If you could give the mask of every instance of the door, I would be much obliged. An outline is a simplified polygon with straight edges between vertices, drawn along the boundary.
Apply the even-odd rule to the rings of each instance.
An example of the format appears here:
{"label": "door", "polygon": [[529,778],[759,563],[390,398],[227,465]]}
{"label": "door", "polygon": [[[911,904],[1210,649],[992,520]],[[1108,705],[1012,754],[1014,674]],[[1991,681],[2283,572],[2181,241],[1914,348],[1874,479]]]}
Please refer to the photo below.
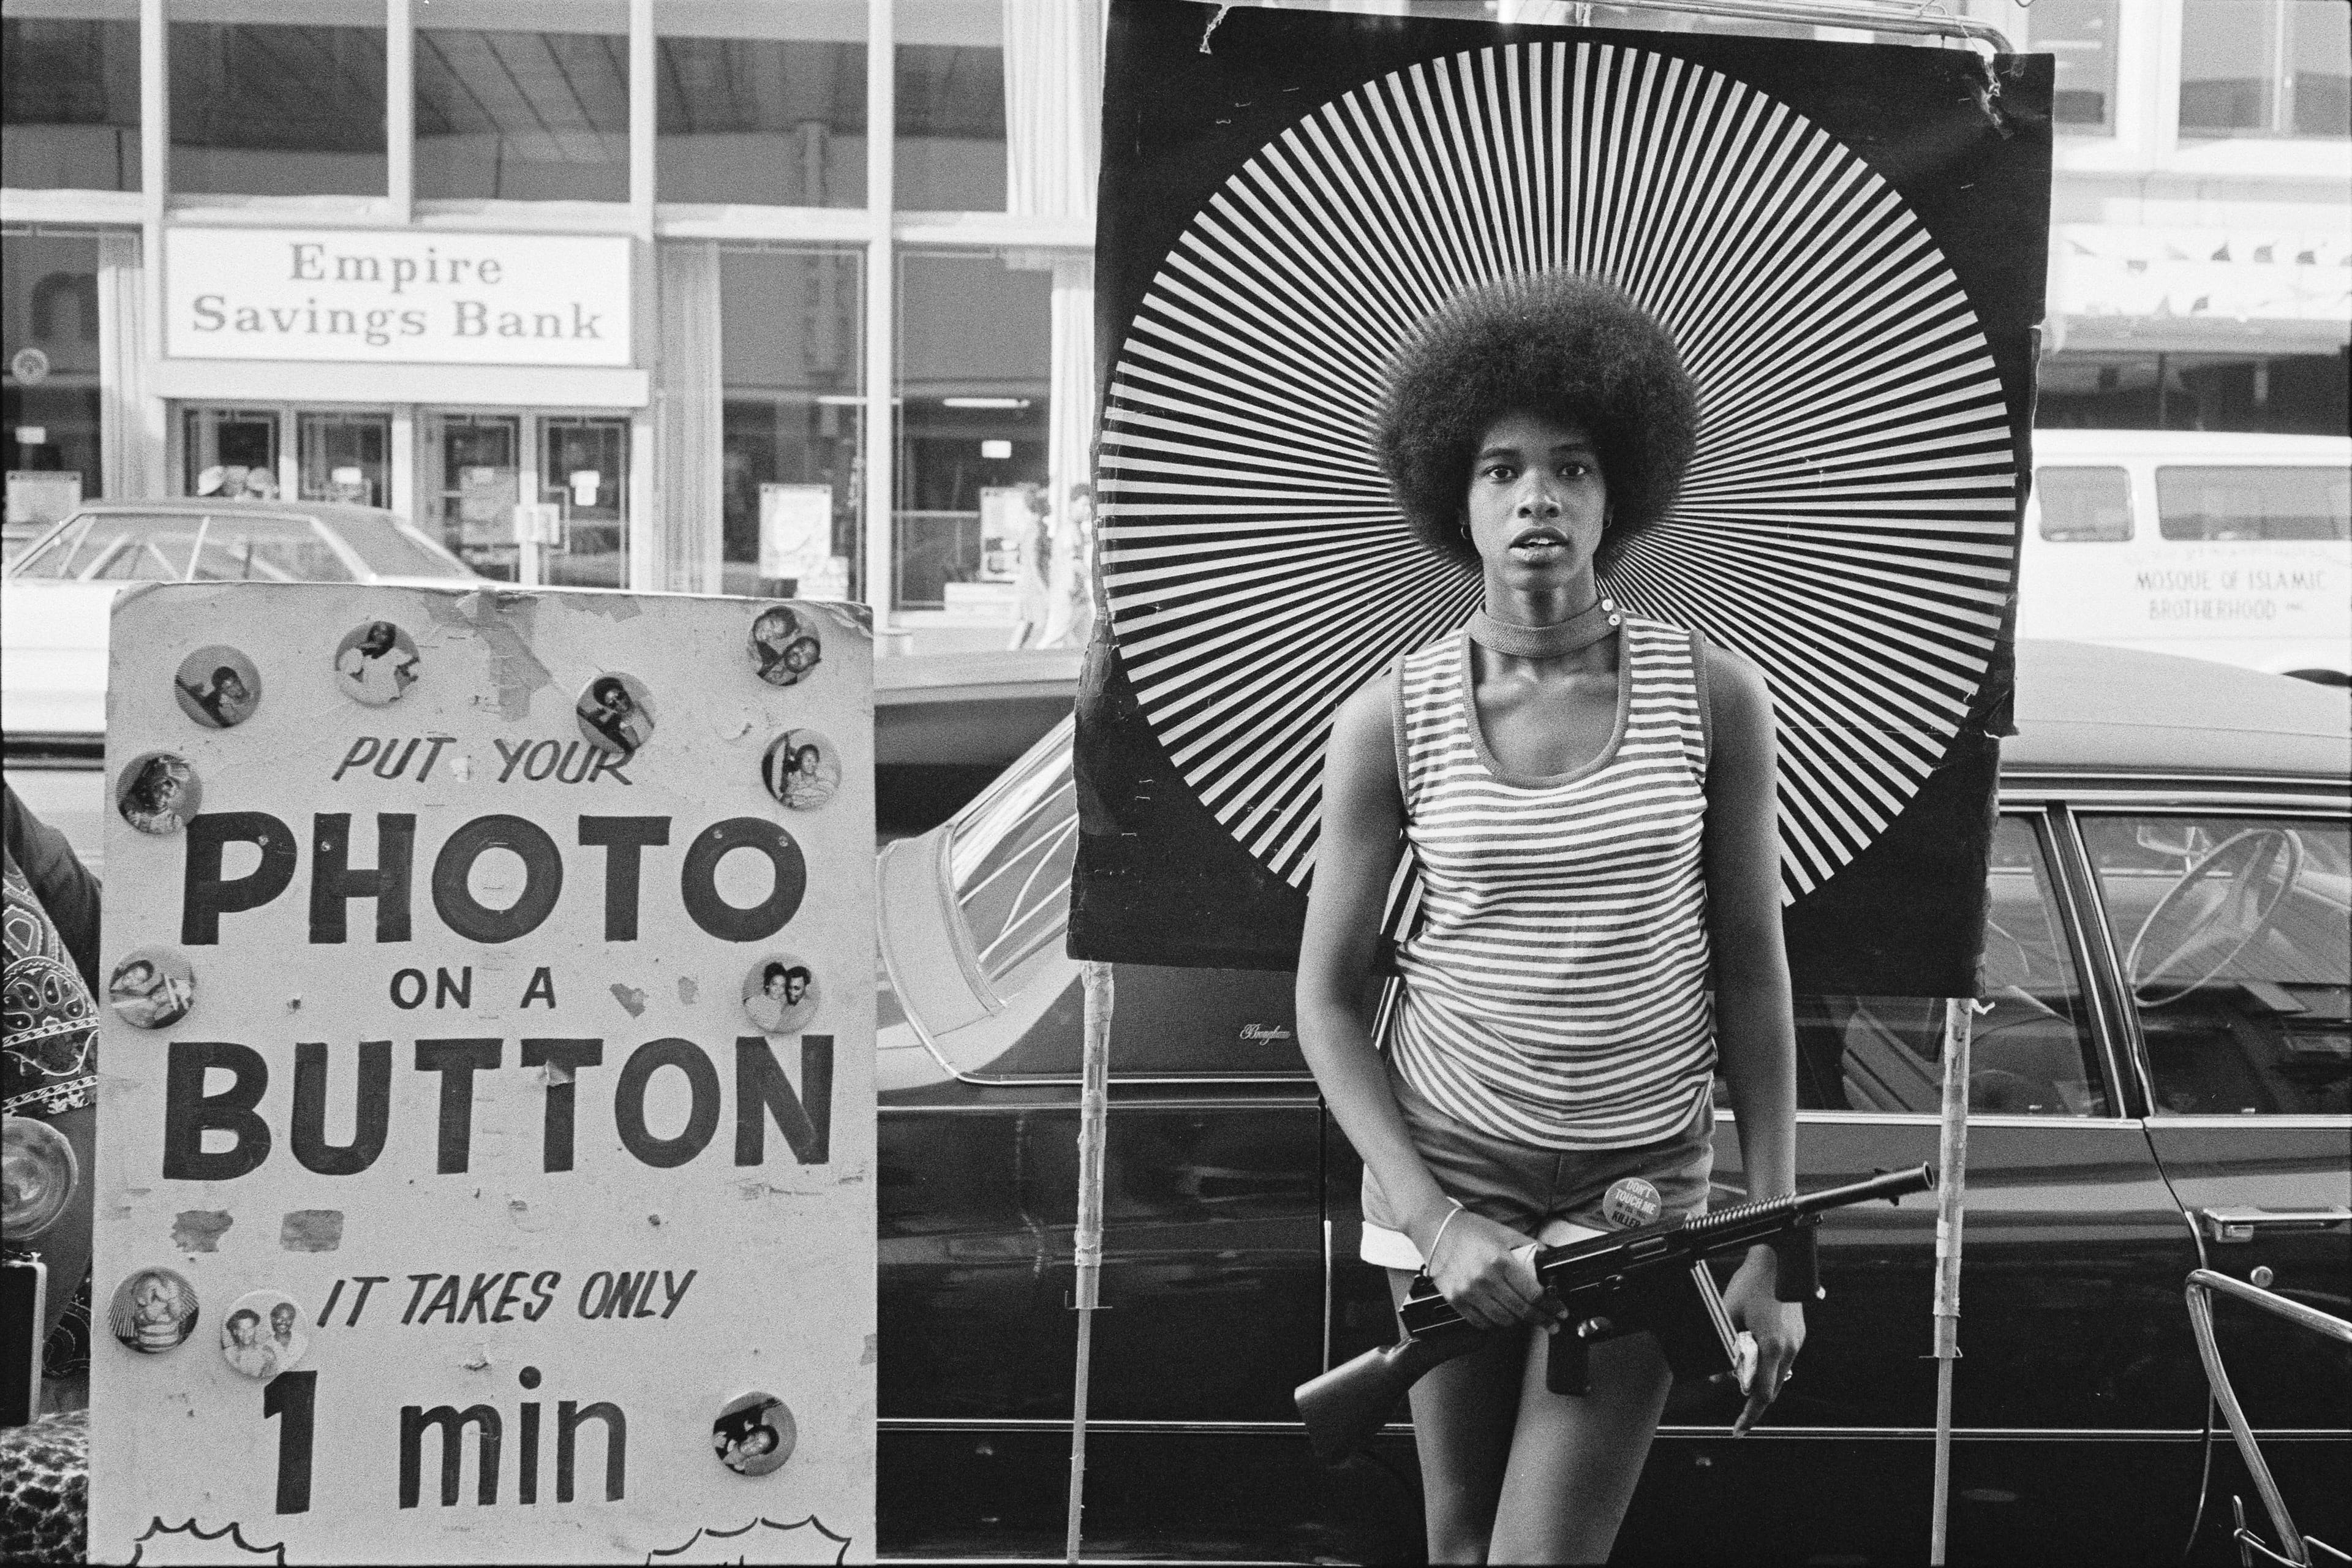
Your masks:
{"label": "door", "polygon": [[514,508],[522,499],[524,443],[520,415],[431,411],[420,416],[420,454],[427,482],[423,488],[420,526],[486,576],[511,582],[518,576],[518,552],[514,532]]}
{"label": "door", "polygon": [[311,410],[297,413],[298,472],[300,499],[385,507],[390,505],[391,416],[387,412]]}
{"label": "door", "polygon": [[[2147,1137],[2201,1245],[2206,1266],[2338,1317],[2352,1317],[2352,875],[2341,816],[2213,811],[2086,815],[2080,823],[2142,1043],[2152,1107]],[[2217,1331],[2228,1371],[2301,1525],[2333,1542],[2350,1534],[2340,1479],[2352,1457],[2352,1354],[2249,1307],[2217,1300]],[[2237,1481],[2216,1486],[2219,1496],[2237,1489],[2259,1518],[2251,1489]]]}
{"label": "door", "polygon": [[546,580],[558,585],[618,587],[627,584],[627,469],[630,422],[624,416],[541,416],[540,419],[540,500],[559,505],[564,523],[564,542],[549,560]]}

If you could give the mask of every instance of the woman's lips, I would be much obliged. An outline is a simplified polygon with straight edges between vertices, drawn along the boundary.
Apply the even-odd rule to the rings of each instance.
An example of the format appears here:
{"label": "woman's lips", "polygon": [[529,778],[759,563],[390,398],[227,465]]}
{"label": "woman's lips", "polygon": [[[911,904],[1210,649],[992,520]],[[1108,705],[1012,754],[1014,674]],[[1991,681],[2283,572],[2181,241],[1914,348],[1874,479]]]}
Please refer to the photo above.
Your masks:
{"label": "woman's lips", "polygon": [[1509,550],[1515,557],[1529,563],[1548,563],[1567,552],[1570,547],[1568,539],[1562,534],[1551,529],[1543,528],[1527,531],[1515,539]]}

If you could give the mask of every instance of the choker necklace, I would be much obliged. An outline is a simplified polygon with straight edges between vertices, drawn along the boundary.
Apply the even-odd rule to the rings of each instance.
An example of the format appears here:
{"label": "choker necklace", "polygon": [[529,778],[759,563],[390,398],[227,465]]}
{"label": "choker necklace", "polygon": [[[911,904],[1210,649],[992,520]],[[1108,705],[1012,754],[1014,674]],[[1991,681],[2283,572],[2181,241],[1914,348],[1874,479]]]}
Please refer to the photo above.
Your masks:
{"label": "choker necklace", "polygon": [[1472,616],[1466,629],[1470,639],[1498,654],[1520,658],[1547,658],[1563,657],[1604,639],[1621,625],[1622,615],[1606,594],[1563,622],[1541,626],[1529,626],[1499,621],[1482,609]]}

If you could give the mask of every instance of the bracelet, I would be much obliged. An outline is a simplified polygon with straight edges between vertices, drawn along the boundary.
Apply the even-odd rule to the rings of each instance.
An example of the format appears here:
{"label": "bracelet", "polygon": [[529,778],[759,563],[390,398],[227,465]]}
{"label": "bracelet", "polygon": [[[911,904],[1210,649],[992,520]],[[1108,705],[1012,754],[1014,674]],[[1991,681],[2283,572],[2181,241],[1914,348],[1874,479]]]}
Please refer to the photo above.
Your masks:
{"label": "bracelet", "polygon": [[1449,1198],[1452,1207],[1448,1214],[1441,1222],[1424,1255],[1423,1272],[1427,1272],[1433,1267],[1436,1255],[1445,1231],[1454,1218],[1458,1217],[1464,1211],[1464,1206],[1459,1201]]}

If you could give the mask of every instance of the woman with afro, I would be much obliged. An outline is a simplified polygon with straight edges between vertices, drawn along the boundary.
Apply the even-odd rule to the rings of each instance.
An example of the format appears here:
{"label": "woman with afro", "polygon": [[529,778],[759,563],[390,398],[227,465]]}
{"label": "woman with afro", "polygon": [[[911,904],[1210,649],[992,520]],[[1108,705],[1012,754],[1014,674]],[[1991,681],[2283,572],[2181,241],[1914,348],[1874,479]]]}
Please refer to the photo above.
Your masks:
{"label": "woman with afro", "polygon": [[[1329,1106],[1365,1162],[1363,1253],[1403,1292],[1421,1270],[1490,1341],[1423,1378],[1411,1395],[1433,1562],[1598,1562],[1609,1555],[1672,1382],[1655,1339],[1636,1332],[1593,1344],[1589,1396],[1556,1396],[1545,1387],[1549,1337],[1562,1310],[1541,1293],[1528,1251],[1707,1201],[1718,1062],[1736,1113],[1750,1198],[1794,1190],[1794,1039],[1780,917],[1773,710],[1757,667],[1684,629],[1620,610],[1599,577],[1672,504],[1696,438],[1696,400],[1669,336],[1626,296],[1598,281],[1556,272],[1483,286],[1432,317],[1391,366],[1376,443],[1401,509],[1445,572],[1476,573],[1485,602],[1467,627],[1403,658],[1340,707],[1328,744],[1322,834],[1297,982],[1301,1042]],[[1742,1433],[1776,1396],[1804,1336],[1801,1307],[1776,1300],[1776,1256],[1759,1246],[1739,1264],[1724,1304],[1759,1349]],[[1396,953],[1403,987],[1383,1060],[1362,1012],[1389,886],[1405,845],[1420,863],[1424,916]]]}

